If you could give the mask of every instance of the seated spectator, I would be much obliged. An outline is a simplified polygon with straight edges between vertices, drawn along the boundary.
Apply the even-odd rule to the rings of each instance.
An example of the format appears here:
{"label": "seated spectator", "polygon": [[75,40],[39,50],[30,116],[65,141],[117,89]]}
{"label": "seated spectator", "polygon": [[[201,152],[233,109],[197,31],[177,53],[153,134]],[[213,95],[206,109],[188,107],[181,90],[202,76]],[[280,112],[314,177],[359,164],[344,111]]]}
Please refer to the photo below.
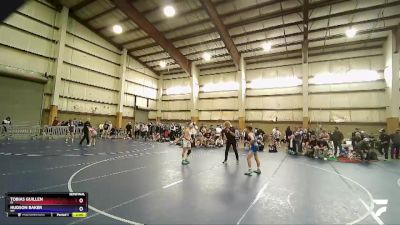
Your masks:
{"label": "seated spectator", "polygon": [[367,137],[356,143],[355,150],[354,150],[360,158],[361,160],[365,160],[365,154],[368,155],[370,147],[369,144],[369,140]]}
{"label": "seated spectator", "polygon": [[326,159],[326,158],[328,154],[329,147],[328,142],[324,139],[319,139],[321,140],[317,140],[317,144],[314,148],[314,158],[321,158]]}
{"label": "seated spectator", "polygon": [[317,145],[317,140],[315,135],[311,135],[310,138],[308,146],[305,149],[305,155],[309,157],[314,157],[315,148]]}

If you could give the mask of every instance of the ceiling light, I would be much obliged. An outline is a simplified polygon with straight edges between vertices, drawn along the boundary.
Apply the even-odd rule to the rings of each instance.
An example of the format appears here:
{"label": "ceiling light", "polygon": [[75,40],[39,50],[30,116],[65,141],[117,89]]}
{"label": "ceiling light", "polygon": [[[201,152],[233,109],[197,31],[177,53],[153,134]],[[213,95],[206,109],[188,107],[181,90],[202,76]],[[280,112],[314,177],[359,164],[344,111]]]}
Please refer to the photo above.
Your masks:
{"label": "ceiling light", "polygon": [[113,32],[117,34],[121,34],[123,31],[122,27],[119,25],[114,25],[113,28]]}
{"label": "ceiling light", "polygon": [[346,30],[346,35],[348,38],[352,38],[356,35],[357,31],[357,29],[353,28],[349,28],[351,29]]}
{"label": "ceiling light", "polygon": [[173,7],[169,5],[165,7],[164,7],[163,11],[166,16],[169,17],[173,17],[175,15],[175,11],[174,7]]}
{"label": "ceiling light", "polygon": [[264,50],[265,51],[270,51],[272,47],[272,43],[270,42],[263,42],[262,47]]}
{"label": "ceiling light", "polygon": [[205,53],[204,52],[202,56],[205,61],[210,61],[211,57],[210,53],[206,52]]}
{"label": "ceiling light", "polygon": [[166,66],[166,62],[164,61],[160,61],[159,65],[160,65],[161,68],[165,68]]}

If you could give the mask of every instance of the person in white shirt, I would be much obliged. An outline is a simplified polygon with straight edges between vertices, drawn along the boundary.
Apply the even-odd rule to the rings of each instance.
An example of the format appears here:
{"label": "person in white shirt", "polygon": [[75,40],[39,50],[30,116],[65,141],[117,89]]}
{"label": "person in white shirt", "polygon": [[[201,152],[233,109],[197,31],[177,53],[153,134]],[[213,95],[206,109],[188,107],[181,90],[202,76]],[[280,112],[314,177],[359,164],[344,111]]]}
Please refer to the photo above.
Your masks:
{"label": "person in white shirt", "polygon": [[148,131],[148,125],[147,124],[143,124],[142,128],[141,132],[142,130],[142,138],[146,139],[144,140],[147,141]]}
{"label": "person in white shirt", "polygon": [[215,132],[215,134],[217,138],[221,136],[222,130],[221,126],[219,125],[217,125]]}
{"label": "person in white shirt", "polygon": [[11,126],[11,119],[8,115],[2,122],[3,128],[4,126],[4,131],[7,132],[7,127]]}
{"label": "person in white shirt", "polygon": [[276,142],[278,147],[280,147],[280,138],[281,134],[278,127],[275,127],[272,131],[272,137],[275,141]]}

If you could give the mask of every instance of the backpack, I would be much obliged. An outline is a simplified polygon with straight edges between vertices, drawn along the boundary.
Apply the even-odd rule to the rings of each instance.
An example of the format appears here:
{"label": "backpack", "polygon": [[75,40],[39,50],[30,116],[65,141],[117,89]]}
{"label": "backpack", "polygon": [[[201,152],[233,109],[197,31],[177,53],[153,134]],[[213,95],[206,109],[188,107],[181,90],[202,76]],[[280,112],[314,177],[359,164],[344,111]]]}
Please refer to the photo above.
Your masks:
{"label": "backpack", "polygon": [[378,160],[378,158],[376,152],[369,152],[367,155],[366,159],[369,160]]}

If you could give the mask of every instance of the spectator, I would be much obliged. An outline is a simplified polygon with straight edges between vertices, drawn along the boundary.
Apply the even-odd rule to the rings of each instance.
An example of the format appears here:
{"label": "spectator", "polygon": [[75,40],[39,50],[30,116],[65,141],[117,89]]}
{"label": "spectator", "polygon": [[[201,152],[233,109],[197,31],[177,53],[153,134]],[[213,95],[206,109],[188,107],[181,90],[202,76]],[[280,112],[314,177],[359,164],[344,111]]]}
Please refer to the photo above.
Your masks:
{"label": "spectator", "polygon": [[391,158],[394,159],[394,158],[399,159],[400,143],[400,129],[397,129],[395,133],[391,135],[392,144],[391,149]]}
{"label": "spectator", "polygon": [[55,117],[53,121],[52,126],[58,126],[59,125],[59,121],[57,117]]}
{"label": "spectator", "polygon": [[331,140],[333,141],[334,149],[334,155],[336,158],[337,154],[337,150],[339,147],[339,152],[342,152],[342,142],[344,138],[342,132],[338,130],[340,129],[337,127],[335,127],[335,129],[333,133],[332,132]]}
{"label": "spectator", "polygon": [[130,138],[131,140],[132,136],[132,126],[131,122],[128,122],[127,126],[126,124],[126,132],[128,136],[128,138]]}
{"label": "spectator", "polygon": [[7,132],[7,127],[10,126],[11,126],[11,120],[10,116],[7,116],[2,122],[2,124],[4,128],[5,132]]}
{"label": "spectator", "polygon": [[86,138],[87,144],[87,146],[90,146],[89,130],[89,129],[91,126],[90,122],[88,121],[87,121],[84,123],[83,130],[84,135],[79,144],[82,145],[82,143]]}
{"label": "spectator", "polygon": [[[386,133],[385,129],[380,129],[379,132],[380,134],[379,139],[380,143],[378,151],[383,155],[384,154],[385,159],[383,160],[387,161],[388,160],[388,156],[390,141],[390,136],[387,134]],[[382,149],[384,150],[382,153]]]}
{"label": "spectator", "polygon": [[2,122],[3,125],[11,125],[11,120],[10,116],[7,116]]}

